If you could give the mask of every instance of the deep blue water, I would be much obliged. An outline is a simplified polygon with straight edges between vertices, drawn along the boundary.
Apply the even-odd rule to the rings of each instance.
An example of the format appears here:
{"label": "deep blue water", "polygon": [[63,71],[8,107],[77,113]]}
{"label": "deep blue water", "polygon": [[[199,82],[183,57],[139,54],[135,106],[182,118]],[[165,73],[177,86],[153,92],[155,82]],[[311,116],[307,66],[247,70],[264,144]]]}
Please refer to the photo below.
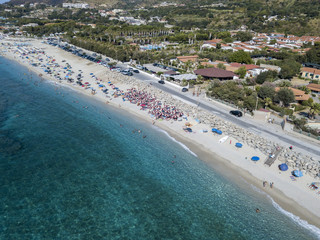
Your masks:
{"label": "deep blue water", "polygon": [[[270,200],[249,187],[245,188],[233,182],[209,167],[166,135],[149,124],[94,100],[94,98],[81,95],[68,88],[62,88],[40,78],[15,63],[0,57],[0,219],[0,239],[190,239],[317,239],[316,233],[306,229],[273,206]],[[258,215],[255,211],[256,206],[262,210]],[[135,129],[140,129],[143,133],[138,133]]]}

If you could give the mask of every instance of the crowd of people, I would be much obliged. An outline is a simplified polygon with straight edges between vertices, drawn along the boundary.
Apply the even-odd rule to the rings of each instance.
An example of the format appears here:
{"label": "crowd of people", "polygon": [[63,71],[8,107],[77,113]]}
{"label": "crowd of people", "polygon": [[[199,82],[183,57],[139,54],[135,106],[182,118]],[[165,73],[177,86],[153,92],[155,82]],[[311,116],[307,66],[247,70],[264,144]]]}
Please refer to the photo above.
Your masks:
{"label": "crowd of people", "polygon": [[140,110],[147,110],[150,115],[156,119],[163,119],[168,120],[172,119],[176,121],[184,115],[183,112],[178,109],[174,106],[171,106],[164,104],[160,101],[156,99],[156,97],[151,95],[151,94],[144,91],[138,90],[134,88],[131,88],[126,91],[122,96],[123,101],[130,101],[130,103],[135,104],[136,104],[141,107]]}

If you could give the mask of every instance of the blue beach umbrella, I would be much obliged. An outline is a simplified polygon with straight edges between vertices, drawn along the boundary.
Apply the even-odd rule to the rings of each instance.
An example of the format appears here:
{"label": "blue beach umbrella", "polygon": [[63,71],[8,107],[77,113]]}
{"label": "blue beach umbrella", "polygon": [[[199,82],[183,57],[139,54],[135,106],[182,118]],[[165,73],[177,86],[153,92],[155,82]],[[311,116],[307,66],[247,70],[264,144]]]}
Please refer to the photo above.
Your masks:
{"label": "blue beach umbrella", "polygon": [[287,171],[288,169],[288,168],[287,164],[284,163],[279,165],[279,169],[282,171]]}
{"label": "blue beach umbrella", "polygon": [[218,130],[216,128],[212,128],[212,132],[216,132]]}
{"label": "blue beach umbrella", "polygon": [[93,75],[93,73],[90,73],[90,75]]}
{"label": "blue beach umbrella", "polygon": [[302,177],[303,175],[302,171],[298,170],[294,170],[292,173],[292,175],[294,175],[296,177]]}
{"label": "blue beach umbrella", "polygon": [[234,145],[238,148],[242,148],[243,145],[241,143],[237,143]]}
{"label": "blue beach umbrella", "polygon": [[257,156],[254,156],[250,159],[253,161],[257,161],[261,159]]}

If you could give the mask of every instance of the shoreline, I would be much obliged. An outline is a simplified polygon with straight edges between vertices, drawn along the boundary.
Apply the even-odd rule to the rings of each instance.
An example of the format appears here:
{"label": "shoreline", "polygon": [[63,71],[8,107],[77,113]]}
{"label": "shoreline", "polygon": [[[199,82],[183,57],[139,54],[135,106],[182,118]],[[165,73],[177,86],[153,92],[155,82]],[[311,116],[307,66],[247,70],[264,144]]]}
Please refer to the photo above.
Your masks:
{"label": "shoreline", "polygon": [[[192,138],[196,136],[177,130],[181,129],[178,122],[162,121],[156,121],[156,126],[166,131],[173,137],[187,146],[195,153],[196,153],[199,159],[206,162],[209,166],[222,172],[222,175],[235,180],[232,175],[235,173],[240,176],[246,181],[269,195],[284,209],[304,219],[307,219],[310,224],[320,227],[320,211],[316,212],[318,214],[313,214],[310,209],[303,206],[287,194],[279,189],[277,184],[275,184],[275,188],[271,189],[262,187],[263,176],[259,178],[258,176],[253,174],[253,172],[260,173],[260,169],[251,169],[252,171],[245,169],[241,163],[237,162],[236,158],[241,158],[240,160],[245,161],[243,156],[254,152],[246,146],[247,150],[242,152],[230,148],[230,147],[227,143],[219,145],[215,140],[212,145],[204,146],[211,133],[203,134],[205,133],[198,133],[199,125],[195,126],[198,139]],[[131,105],[127,106],[127,103],[122,103],[121,98],[115,99],[115,98],[109,101],[110,106],[119,109],[126,110],[140,119],[152,124],[150,116],[148,116],[146,112],[140,111],[136,105]],[[46,75],[38,69],[20,61],[12,56],[11,57],[5,54],[7,56],[2,56],[17,62],[37,74],[42,74],[44,79],[54,80],[54,78]],[[67,86],[81,93],[92,97],[90,93],[76,86],[75,87],[67,83],[57,83],[62,86]],[[96,100],[106,102],[98,94],[93,96]],[[262,166],[267,174],[272,170]],[[209,139],[219,140],[220,136],[214,136]],[[314,194],[314,199],[319,201],[320,197]],[[253,164],[250,160],[246,160],[247,165],[251,165]],[[201,141],[200,141],[202,137],[207,137]],[[258,156],[264,156],[261,152]],[[261,165],[261,162],[253,166]],[[218,145],[219,150],[214,146]],[[205,126],[201,125],[201,129]],[[236,139],[232,139],[233,143]],[[73,66],[69,59],[68,61]]]}

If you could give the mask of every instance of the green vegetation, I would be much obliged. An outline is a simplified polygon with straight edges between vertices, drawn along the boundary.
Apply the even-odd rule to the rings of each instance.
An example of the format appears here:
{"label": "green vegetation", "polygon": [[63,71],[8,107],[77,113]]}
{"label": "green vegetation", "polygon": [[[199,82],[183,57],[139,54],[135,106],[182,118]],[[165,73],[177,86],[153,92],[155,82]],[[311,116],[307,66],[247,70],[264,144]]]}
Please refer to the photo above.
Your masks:
{"label": "green vegetation", "polygon": [[280,105],[284,105],[285,107],[289,106],[289,104],[295,101],[295,98],[293,93],[291,89],[287,88],[282,88],[276,93],[275,98],[275,100],[276,102],[280,102]]}
{"label": "green vegetation", "polygon": [[239,63],[250,64],[254,62],[252,60],[249,53],[245,52],[242,50],[238,51],[237,51],[230,55],[232,56],[229,57],[229,61],[231,62],[235,62]]}
{"label": "green vegetation", "polygon": [[208,88],[207,94],[212,97],[220,99],[233,104],[239,107],[240,108],[246,109],[251,112],[254,110],[258,99],[256,94],[257,93],[252,90],[248,88],[242,86],[233,81],[229,81],[222,83],[218,81],[214,81]]}

